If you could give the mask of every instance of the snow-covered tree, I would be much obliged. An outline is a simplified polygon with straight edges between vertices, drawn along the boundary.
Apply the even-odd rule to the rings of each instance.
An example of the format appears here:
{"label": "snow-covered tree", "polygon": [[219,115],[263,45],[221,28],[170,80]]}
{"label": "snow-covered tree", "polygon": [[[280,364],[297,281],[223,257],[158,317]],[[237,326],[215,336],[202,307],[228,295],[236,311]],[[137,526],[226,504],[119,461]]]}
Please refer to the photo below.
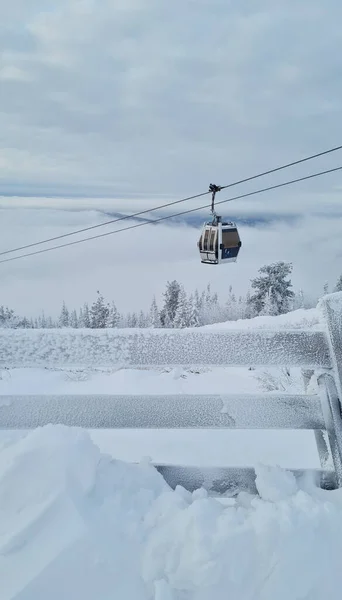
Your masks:
{"label": "snow-covered tree", "polygon": [[218,301],[217,293],[211,294],[210,283],[204,292],[203,291],[200,297],[199,320],[201,325],[211,324],[217,322],[225,320],[224,312]]}
{"label": "snow-covered tree", "polygon": [[275,302],[275,298],[273,294],[272,293],[272,288],[269,288],[271,289],[267,292],[266,297],[264,301],[263,307],[259,314],[260,315],[265,315],[274,316],[279,314],[277,305]]}
{"label": "snow-covered tree", "polygon": [[97,292],[98,296],[96,301],[93,304],[90,310],[91,328],[105,328],[107,324],[109,313],[109,308],[108,304],[106,304],[102,295],[98,290]]}
{"label": "snow-covered tree", "polygon": [[157,304],[156,299],[154,296],[153,298],[149,313],[149,326],[153,328],[157,328],[161,327],[161,323],[160,316]]}
{"label": "snow-covered tree", "polygon": [[335,292],[341,292],[342,290],[342,274],[341,274],[335,286],[334,291]]}
{"label": "snow-covered tree", "polygon": [[117,308],[113,300],[112,302],[109,309],[109,310],[107,326],[110,328],[117,328],[120,320],[120,316]]}
{"label": "snow-covered tree", "polygon": [[81,328],[90,328],[91,326],[90,313],[88,303],[84,303],[83,307],[79,309],[78,323],[78,327]]}
{"label": "snow-covered tree", "polygon": [[47,319],[46,319],[44,311],[42,311],[42,313],[38,318],[38,322],[39,328],[47,328]]}
{"label": "snow-covered tree", "polygon": [[191,327],[196,327],[200,326],[199,312],[198,305],[196,299],[192,294],[189,298],[188,303],[188,326]]}
{"label": "snow-covered tree", "polygon": [[189,307],[185,290],[183,286],[180,287],[178,298],[178,303],[173,321],[173,327],[178,328],[184,328],[189,326]]}
{"label": "snow-covered tree", "polygon": [[304,293],[302,289],[300,288],[295,294],[295,295],[293,299],[293,309],[295,310],[303,308],[305,308],[305,302]]}
{"label": "snow-covered tree", "polygon": [[55,324],[51,316],[49,316],[48,318],[47,316],[46,322],[46,326],[48,329],[52,329],[55,328]]}
{"label": "snow-covered tree", "polygon": [[16,328],[19,320],[12,309],[9,308],[4,306],[0,306],[0,327],[3,328]]}
{"label": "snow-covered tree", "polygon": [[226,303],[224,311],[224,316],[225,320],[236,320],[241,317],[240,311],[241,307],[238,304],[235,294],[234,294],[232,286],[230,286],[229,289],[228,297]]}
{"label": "snow-covered tree", "polygon": [[148,327],[149,323],[149,316],[145,314],[143,310],[142,309],[139,313],[138,318],[138,327],[140,328],[144,328]]}
{"label": "snow-covered tree", "polygon": [[[69,325],[69,312],[64,301],[63,302],[63,303],[60,315],[58,321],[58,326],[62,328],[70,326]],[[39,328],[39,323],[38,326]]]}
{"label": "snow-covered tree", "polygon": [[123,323],[123,326],[129,328],[133,328],[137,327],[138,323],[138,318],[136,313],[134,312],[132,313],[128,313]]}
{"label": "snow-covered tree", "polygon": [[164,297],[164,305],[161,311],[160,316],[161,322],[163,326],[167,326],[172,325],[175,317],[178,304],[178,299],[180,292],[180,284],[175,280],[170,282],[168,281],[166,285],[166,290],[163,295]]}
{"label": "snow-covered tree", "polygon": [[[24,317],[23,318],[19,318],[18,322],[16,326],[18,328],[24,328],[26,329],[33,328],[33,323],[32,318],[30,321],[28,318]],[[1,323],[0,326],[1,328]]]}
{"label": "snow-covered tree", "polygon": [[292,271],[292,263],[279,262],[264,266],[259,269],[260,276],[251,281],[251,286],[255,291],[250,300],[254,307],[256,314],[260,314],[264,307],[268,294],[270,294],[272,300],[272,304],[277,308],[277,314],[282,314],[290,311],[290,304],[294,296],[294,292],[290,289],[292,285],[291,281],[287,278]]}
{"label": "snow-covered tree", "polygon": [[69,323],[70,327],[75,329],[78,328],[79,324],[78,323],[78,319],[77,314],[75,309],[71,311],[69,319]]}

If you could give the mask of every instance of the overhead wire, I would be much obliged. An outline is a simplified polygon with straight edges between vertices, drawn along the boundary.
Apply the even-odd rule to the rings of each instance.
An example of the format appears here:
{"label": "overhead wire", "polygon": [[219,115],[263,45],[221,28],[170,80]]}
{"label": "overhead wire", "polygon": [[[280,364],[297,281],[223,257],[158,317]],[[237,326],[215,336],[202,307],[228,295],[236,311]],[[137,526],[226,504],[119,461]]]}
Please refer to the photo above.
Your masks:
{"label": "overhead wire", "polygon": [[[58,249],[75,245],[96,239],[116,234],[123,231],[126,231],[140,227],[157,223],[171,219],[180,216],[202,210],[208,207],[208,205],[194,208],[171,215],[162,216],[152,221],[146,221],[139,223],[120,229],[84,238],[63,244],[58,245],[13,257],[0,260],[0,264],[17,260],[31,256],[46,253]],[[342,170],[342,165],[328,170],[322,171],[288,181],[284,182],[249,192],[216,202],[217,205],[253,196],[262,193],[294,184],[303,181],[311,179],[341,170]]]}
{"label": "overhead wire", "polygon": [[[52,237],[42,240],[0,252],[0,256],[5,255],[62,239],[98,228],[123,221],[129,219],[133,219],[142,215],[166,208],[195,199],[202,197],[210,193],[209,189],[208,191],[204,192],[177,200],[155,207],[147,209],[129,215],[125,215],[107,221],[70,232]],[[342,145],[340,145],[329,149],[277,167],[268,170],[240,180],[238,180],[224,186],[220,186],[220,190],[227,189],[288,168],[337,151],[342,149]]]}

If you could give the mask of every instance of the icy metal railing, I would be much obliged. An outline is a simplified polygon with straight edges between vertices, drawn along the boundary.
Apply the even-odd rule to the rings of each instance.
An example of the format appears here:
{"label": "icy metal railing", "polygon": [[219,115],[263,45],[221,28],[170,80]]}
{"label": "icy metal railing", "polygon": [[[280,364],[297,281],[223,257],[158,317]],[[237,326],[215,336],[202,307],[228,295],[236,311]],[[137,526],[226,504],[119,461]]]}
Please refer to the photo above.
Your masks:
{"label": "icy metal railing", "polygon": [[[314,431],[321,465],[320,469],[312,470],[318,484],[327,489],[342,487],[342,421],[340,400],[342,396],[342,292],[324,297],[321,303],[326,322],[326,331],[305,330],[277,331],[262,330],[222,331],[197,330],[193,331],[158,330],[133,332],[109,330],[97,332],[61,330],[57,331],[34,331],[20,330],[0,332],[0,364],[22,367],[48,366],[52,368],[100,366],[135,366],[139,367],[208,365],[213,366],[296,366],[302,368],[304,381],[308,382],[315,372],[318,383],[318,393],[293,395],[277,393],[258,394],[196,395],[47,395],[0,396],[0,429],[25,429],[55,423],[92,428],[165,428],[169,429],[190,428],[217,429],[308,429]],[[213,492],[255,491],[255,473],[252,467],[202,467],[171,465],[155,465],[172,487],[179,484],[190,490],[203,486]],[[305,470],[293,470],[296,476],[302,475]]]}

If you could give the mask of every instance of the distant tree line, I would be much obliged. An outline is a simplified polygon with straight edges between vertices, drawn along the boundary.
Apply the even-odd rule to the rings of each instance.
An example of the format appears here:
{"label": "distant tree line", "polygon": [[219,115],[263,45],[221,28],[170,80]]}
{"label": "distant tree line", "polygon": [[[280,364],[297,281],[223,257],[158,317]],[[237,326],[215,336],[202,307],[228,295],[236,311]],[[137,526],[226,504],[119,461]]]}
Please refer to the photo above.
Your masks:
{"label": "distant tree line", "polygon": [[[19,317],[8,307],[0,306],[0,327],[18,328],[177,328],[196,327],[219,322],[250,318],[261,315],[278,315],[300,308],[309,308],[315,305],[306,298],[302,290],[293,292],[290,276],[292,272],[292,263],[276,262],[259,268],[258,276],[251,280],[250,291],[244,296],[236,296],[231,286],[223,302],[219,300],[217,293],[213,293],[209,285],[201,293],[197,290],[189,295],[182,284],[175,280],[167,283],[163,295],[162,306],[159,307],[154,296],[149,310],[123,314],[119,312],[114,302],[107,302],[99,290],[94,302],[90,305],[86,302],[77,310],[68,308],[64,301],[58,319],[54,319],[43,312],[38,318]],[[342,275],[341,275],[332,291],[342,291]],[[324,285],[323,294],[328,293],[328,284]]]}

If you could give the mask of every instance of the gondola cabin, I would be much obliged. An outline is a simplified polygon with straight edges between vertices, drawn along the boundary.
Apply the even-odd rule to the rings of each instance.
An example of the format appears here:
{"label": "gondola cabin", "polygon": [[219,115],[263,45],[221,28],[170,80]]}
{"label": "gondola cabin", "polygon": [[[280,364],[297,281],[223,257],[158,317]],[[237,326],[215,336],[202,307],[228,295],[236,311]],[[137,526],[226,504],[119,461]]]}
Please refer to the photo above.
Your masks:
{"label": "gondola cabin", "polygon": [[198,246],[202,263],[207,264],[219,264],[236,262],[239,251],[241,247],[241,243],[238,231],[236,225],[231,222],[221,222],[219,216],[211,222],[204,223],[200,238],[198,242]]}

